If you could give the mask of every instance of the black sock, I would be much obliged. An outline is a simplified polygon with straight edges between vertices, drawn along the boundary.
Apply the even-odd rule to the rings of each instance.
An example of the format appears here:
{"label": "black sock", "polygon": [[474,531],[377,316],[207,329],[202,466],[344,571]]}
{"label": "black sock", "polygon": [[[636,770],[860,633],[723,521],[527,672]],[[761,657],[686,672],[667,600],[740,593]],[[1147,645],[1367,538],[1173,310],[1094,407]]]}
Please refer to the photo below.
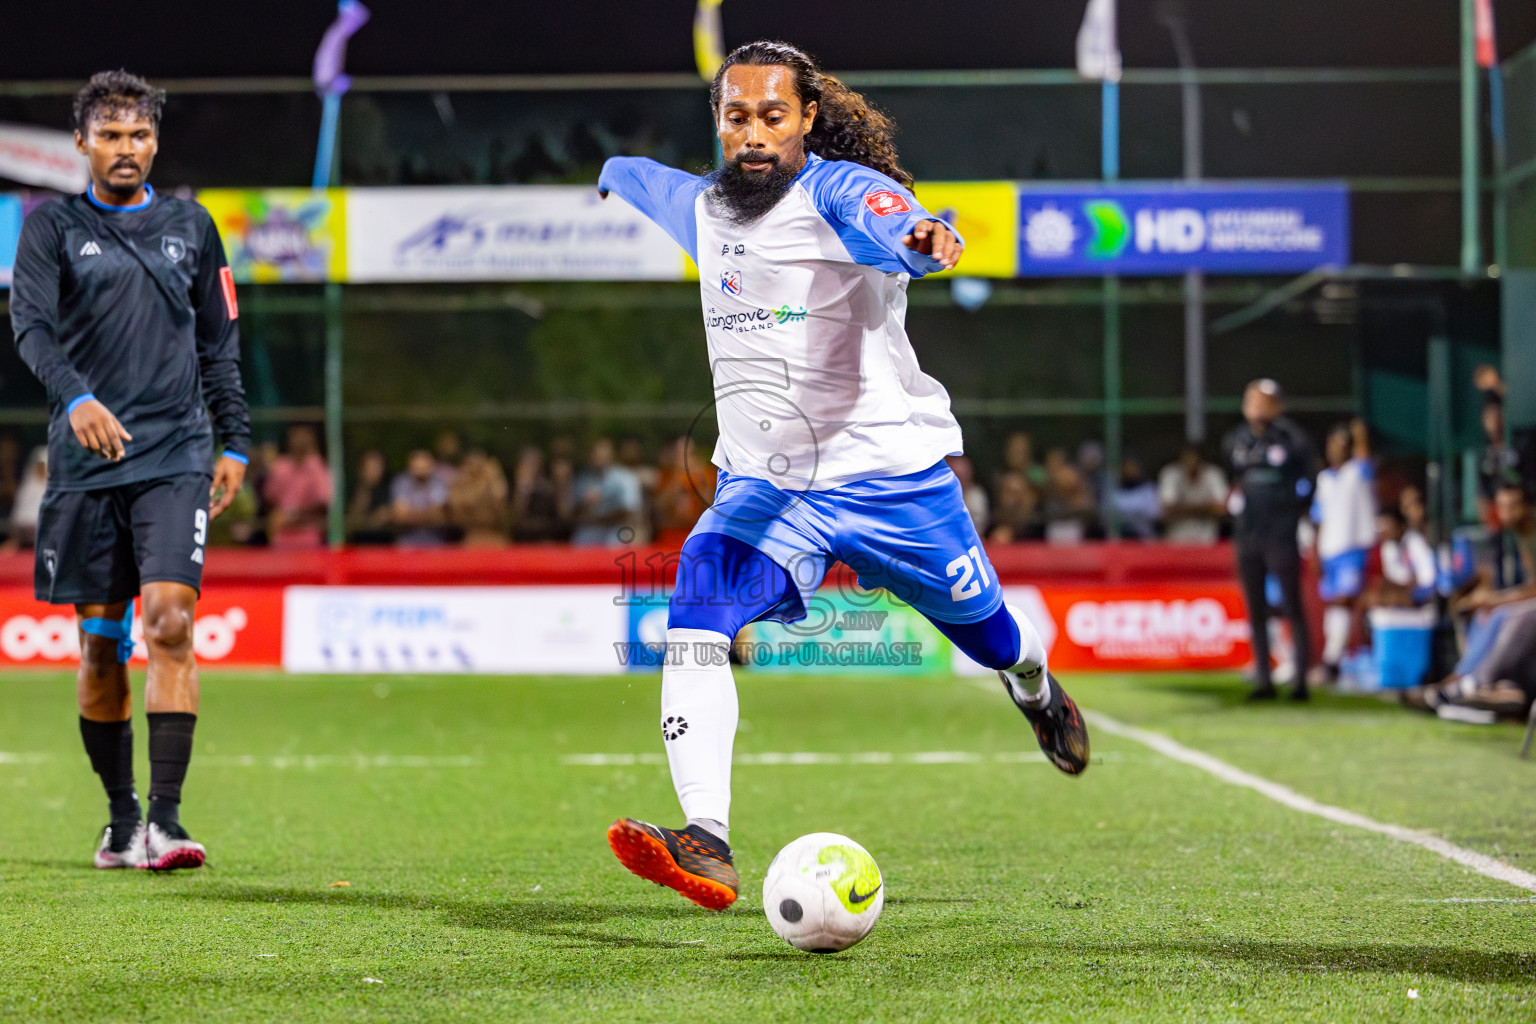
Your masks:
{"label": "black sock", "polygon": [[163,826],[177,825],[181,790],[191,756],[196,714],[177,712],[148,713],[151,774],[149,822]]}
{"label": "black sock", "polygon": [[110,815],[114,822],[140,819],[141,809],[135,789],[133,773],[133,740],[131,720],[116,722],[98,722],[81,717],[79,721],[82,739],[93,769],[99,776],[109,797]]}

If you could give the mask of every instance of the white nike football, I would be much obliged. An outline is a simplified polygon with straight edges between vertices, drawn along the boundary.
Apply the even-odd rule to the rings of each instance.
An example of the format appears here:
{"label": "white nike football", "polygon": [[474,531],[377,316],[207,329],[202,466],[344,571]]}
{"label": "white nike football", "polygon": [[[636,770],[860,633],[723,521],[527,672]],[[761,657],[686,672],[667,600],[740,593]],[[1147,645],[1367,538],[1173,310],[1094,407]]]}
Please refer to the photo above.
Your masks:
{"label": "white nike football", "polygon": [[881,914],[884,900],[883,878],[874,859],[862,846],[845,836],[830,833],[815,833],[798,838],[780,851],[769,867],[764,883],[764,911],[774,931],[794,948],[817,953],[834,953],[856,944],[868,934]]}

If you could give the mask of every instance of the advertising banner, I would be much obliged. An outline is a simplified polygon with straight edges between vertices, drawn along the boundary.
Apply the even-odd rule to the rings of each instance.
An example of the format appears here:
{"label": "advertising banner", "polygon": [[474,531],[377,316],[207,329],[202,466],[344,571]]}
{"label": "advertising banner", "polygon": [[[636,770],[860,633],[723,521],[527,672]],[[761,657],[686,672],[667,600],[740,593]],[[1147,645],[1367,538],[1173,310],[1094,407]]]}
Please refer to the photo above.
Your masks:
{"label": "advertising banner", "polygon": [[198,192],[198,201],[210,212],[220,232],[232,272],[238,283],[320,282],[346,279],[346,190],[270,189],[264,190],[208,189]]}
{"label": "advertising banner", "polygon": [[1195,269],[1217,274],[1297,273],[1349,262],[1349,205],[1347,189],[1341,184],[1307,185],[1285,184],[1184,185],[1173,182],[1113,186],[1090,185],[1041,187],[1020,186],[1018,276],[1166,275]]}
{"label": "advertising banner", "polygon": [[296,586],[284,591],[282,665],[289,671],[323,673],[491,673],[610,674],[621,671],[614,650],[627,633],[627,609],[615,603],[615,590],[598,586],[536,587],[348,587]]}
{"label": "advertising banner", "polygon": [[0,176],[12,181],[69,194],[83,192],[90,181],[86,157],[77,151],[72,132],[43,126],[0,123]]}
{"label": "advertising banner", "polygon": [[[1241,591],[1235,582],[1213,585],[1158,585],[1070,588],[1005,587],[1005,600],[1023,610],[1044,640],[1053,671],[1161,671],[1191,669],[1238,669],[1251,660],[1248,628]],[[983,674],[989,671],[956,650],[953,669],[959,674]]]}
{"label": "advertising banner", "polygon": [[1018,195],[1016,187],[1010,182],[919,183],[914,190],[915,196],[925,209],[951,225],[966,242],[962,264],[953,271],[940,271],[943,275],[996,278],[1014,278],[1018,271]]}
{"label": "advertising banner", "polygon": [[[194,652],[199,661],[208,666],[277,666],[281,654],[282,591],[275,587],[211,587],[198,602],[194,628]],[[79,661],[80,651],[76,618],[69,606],[52,606],[35,601],[28,587],[0,587],[0,666],[69,666]],[[132,632],[137,642],[134,663],[142,664],[147,657],[142,638],[142,617],[136,616]]]}
{"label": "advertising banner", "polygon": [[348,279],[353,282],[519,280],[681,280],[687,256],[662,229],[614,195],[603,201],[593,186],[523,186],[519,187],[362,188],[349,189],[347,225]]}
{"label": "advertising banner", "polygon": [[14,194],[0,194],[0,287],[9,287],[11,280],[23,218],[23,205],[21,196]]}

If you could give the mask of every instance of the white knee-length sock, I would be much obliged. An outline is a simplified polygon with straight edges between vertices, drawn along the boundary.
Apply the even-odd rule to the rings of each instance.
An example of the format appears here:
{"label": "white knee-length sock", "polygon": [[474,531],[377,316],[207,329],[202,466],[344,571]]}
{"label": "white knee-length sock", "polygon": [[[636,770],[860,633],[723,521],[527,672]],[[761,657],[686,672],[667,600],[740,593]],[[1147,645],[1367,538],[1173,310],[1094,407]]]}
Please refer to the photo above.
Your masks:
{"label": "white knee-length sock", "polygon": [[1323,662],[1331,666],[1337,666],[1342,658],[1352,632],[1352,613],[1349,608],[1337,606],[1328,606],[1324,613],[1324,636],[1325,642],[1322,657]]}
{"label": "white knee-length sock", "polygon": [[[666,634],[669,653],[664,664],[661,697],[661,723],[672,779],[685,816],[691,822],[718,823],[722,830],[728,830],[733,743],[738,723],[738,699],[728,656],[731,639],[716,631],[669,627]],[[728,832],[720,837],[728,841]]]}
{"label": "white knee-length sock", "polygon": [[1019,699],[1037,701],[1049,695],[1047,677],[1047,654],[1042,638],[1024,613],[1015,606],[1007,605],[1007,609],[1014,619],[1020,634],[1020,651],[1017,663],[1009,675],[1010,685]]}

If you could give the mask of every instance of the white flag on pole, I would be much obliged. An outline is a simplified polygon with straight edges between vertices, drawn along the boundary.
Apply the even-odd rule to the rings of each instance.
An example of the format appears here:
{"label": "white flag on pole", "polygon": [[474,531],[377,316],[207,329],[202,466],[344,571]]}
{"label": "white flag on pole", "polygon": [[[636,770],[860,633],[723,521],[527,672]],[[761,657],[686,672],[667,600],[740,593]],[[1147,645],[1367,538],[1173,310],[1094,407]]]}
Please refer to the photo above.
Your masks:
{"label": "white flag on pole", "polygon": [[1076,40],[1077,74],[1086,79],[1119,82],[1121,75],[1122,65],[1116,32],[1116,13],[1115,0],[1090,0]]}
{"label": "white flag on pole", "polygon": [[86,158],[76,151],[72,133],[55,129],[26,125],[0,123],[0,177],[24,184],[48,188],[67,193],[83,192],[90,181]]}

